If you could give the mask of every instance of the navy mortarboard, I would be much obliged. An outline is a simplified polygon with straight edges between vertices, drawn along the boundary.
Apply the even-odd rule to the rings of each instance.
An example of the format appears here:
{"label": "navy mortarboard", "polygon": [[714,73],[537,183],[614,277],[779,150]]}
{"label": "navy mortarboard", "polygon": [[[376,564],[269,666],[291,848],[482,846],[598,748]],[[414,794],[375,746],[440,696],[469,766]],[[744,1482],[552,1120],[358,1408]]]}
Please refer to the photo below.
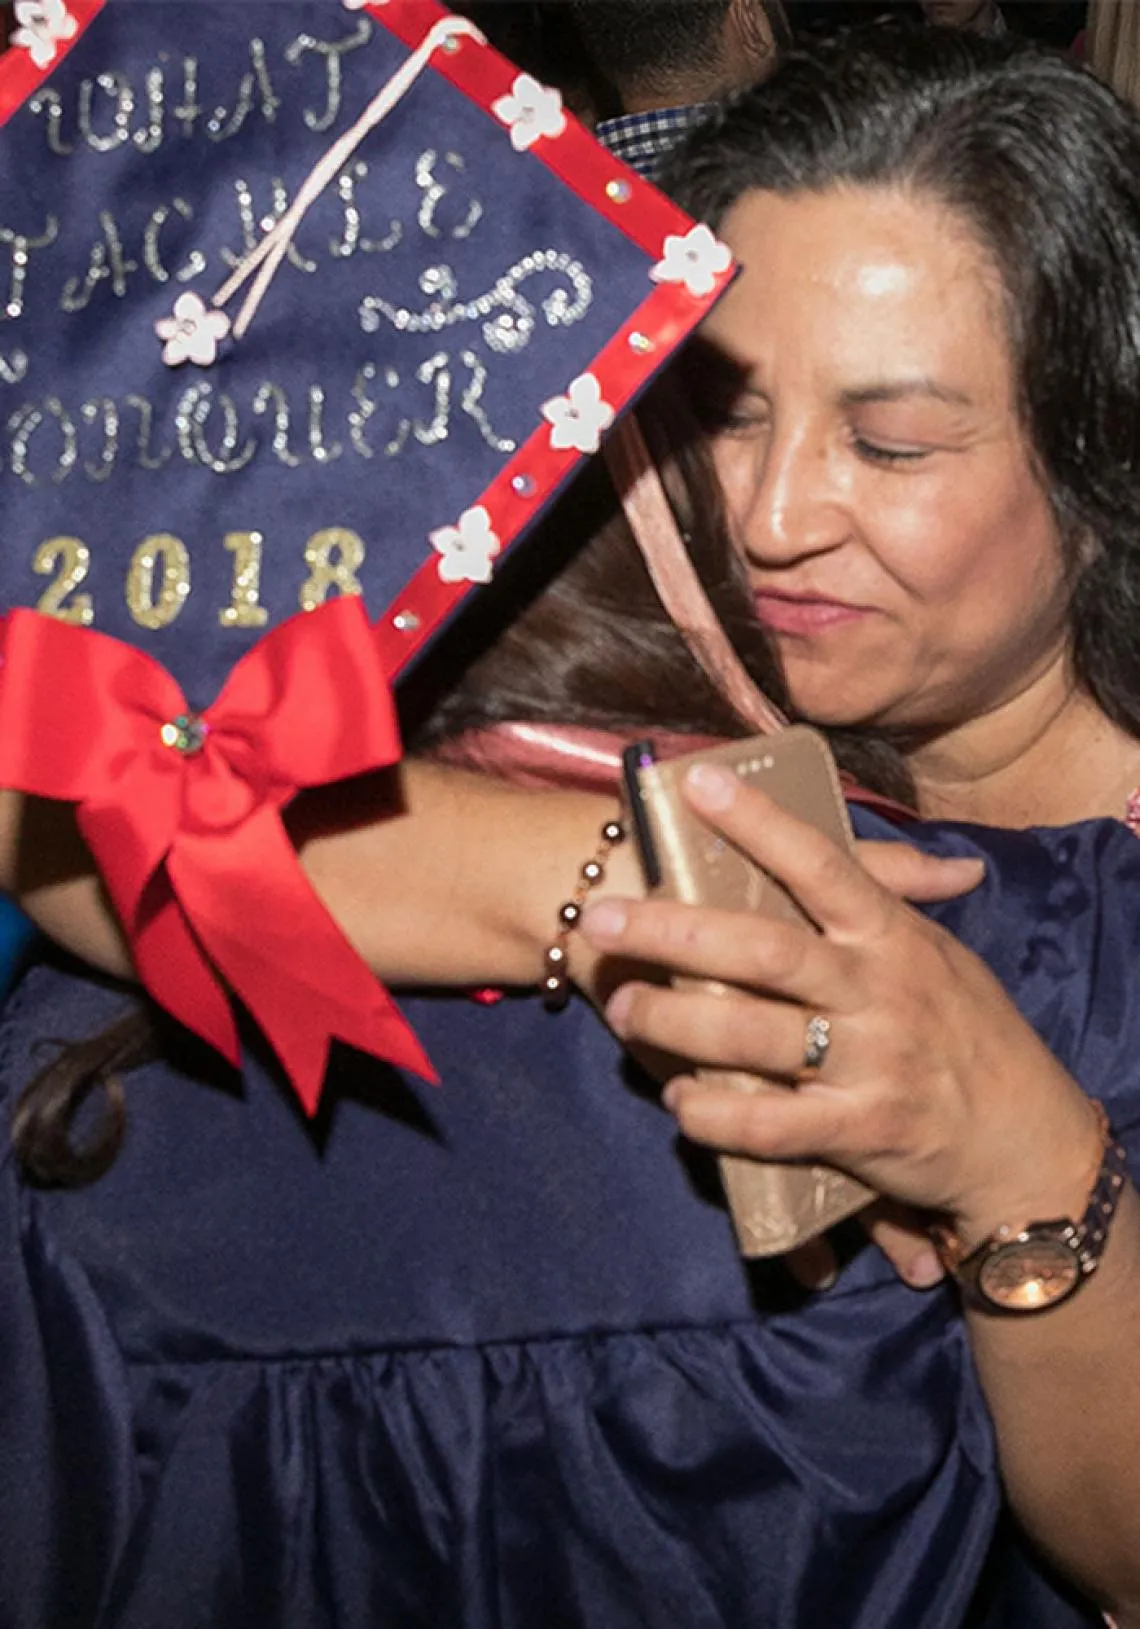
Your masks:
{"label": "navy mortarboard", "polygon": [[331,1036],[430,1072],[398,1013],[309,891],[277,818],[296,790],[378,768],[400,756],[389,685],[496,564],[708,307],[732,274],[726,250],[598,146],[547,90],[487,47],[471,23],[418,0],[16,0],[12,49],[0,64],[0,600],[6,612],[0,686],[0,784],[74,802],[152,995],[232,1059],[238,1046],[225,986],[239,994],[274,1045],[307,1107],[315,1105]]}

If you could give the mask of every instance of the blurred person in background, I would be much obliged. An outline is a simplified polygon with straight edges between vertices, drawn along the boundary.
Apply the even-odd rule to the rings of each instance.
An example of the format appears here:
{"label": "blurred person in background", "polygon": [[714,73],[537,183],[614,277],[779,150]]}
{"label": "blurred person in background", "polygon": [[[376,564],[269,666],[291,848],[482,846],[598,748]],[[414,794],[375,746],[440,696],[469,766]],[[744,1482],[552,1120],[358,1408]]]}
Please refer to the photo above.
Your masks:
{"label": "blurred person in background", "polygon": [[600,141],[625,162],[649,177],[680,138],[707,117],[719,99],[764,79],[774,69],[779,47],[788,38],[788,26],[780,0],[568,0],[584,50],[602,89],[596,133]]}
{"label": "blurred person in background", "polygon": [[1140,108],[1140,11],[1132,0],[1093,0],[1088,9],[1088,28],[1083,40],[1085,60],[1094,73],[1134,106]]}
{"label": "blurred person in background", "polygon": [[[890,22],[948,27],[993,37],[1009,30],[1059,50],[1080,54],[1087,8],[1083,0],[1002,0],[1002,4],[980,4],[977,0],[855,0],[794,0],[787,6],[795,37],[827,35],[870,23]],[[1129,11],[1133,0],[1122,0]]]}
{"label": "blurred person in background", "polygon": [[935,26],[951,28],[997,38],[1007,31],[1006,19],[996,0],[920,0],[922,11],[928,22]]}

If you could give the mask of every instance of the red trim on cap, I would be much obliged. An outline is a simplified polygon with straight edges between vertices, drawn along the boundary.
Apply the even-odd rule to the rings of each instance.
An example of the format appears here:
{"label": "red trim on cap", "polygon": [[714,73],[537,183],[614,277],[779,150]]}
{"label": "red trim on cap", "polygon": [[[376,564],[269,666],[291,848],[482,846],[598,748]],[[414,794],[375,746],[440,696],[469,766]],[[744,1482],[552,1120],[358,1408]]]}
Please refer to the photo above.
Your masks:
{"label": "red trim on cap", "polygon": [[60,43],[52,61],[44,68],[36,68],[28,49],[12,45],[0,58],[0,126],[6,123],[51,76],[105,5],[106,0],[68,0],[66,9],[78,25],[76,33],[72,39]]}
{"label": "red trim on cap", "polygon": [[[671,352],[703,318],[716,296],[694,298],[682,285],[654,285],[650,295],[586,368],[599,382],[603,399],[619,414],[633,401]],[[503,540],[502,559],[521,530],[528,526],[551,493],[588,455],[552,447],[550,427],[545,419],[474,503],[487,509],[494,530]],[[425,536],[426,559],[377,622],[377,638],[388,677],[394,682],[478,584],[443,582],[439,570],[440,559]],[[648,351],[631,344],[632,335],[643,335],[651,342]],[[513,481],[526,476],[532,485],[525,493],[516,492]]]}
{"label": "red trim on cap", "polygon": [[[541,162],[586,205],[616,227],[655,263],[662,257],[666,236],[687,234],[694,222],[653,186],[601,146],[569,112],[561,135],[539,138],[519,159],[531,158]],[[675,346],[693,330],[736,274],[733,268],[719,277],[711,295],[698,298],[676,283],[655,285],[639,309],[585,369],[598,379],[603,398],[619,415],[646,385]],[[586,456],[550,447],[550,428],[544,421],[473,504],[485,507],[506,551],[556,488]],[[477,585],[443,583],[438,558],[425,535],[426,560],[378,621],[377,636],[389,675],[394,681]],[[461,37],[452,51],[437,51],[431,67],[495,120],[492,103],[511,92],[520,70],[492,47]],[[363,9],[413,50],[448,12],[434,0],[382,0]],[[525,476],[531,484],[525,494],[514,491],[513,480]],[[637,348],[629,342],[635,332],[648,338],[649,348]]]}

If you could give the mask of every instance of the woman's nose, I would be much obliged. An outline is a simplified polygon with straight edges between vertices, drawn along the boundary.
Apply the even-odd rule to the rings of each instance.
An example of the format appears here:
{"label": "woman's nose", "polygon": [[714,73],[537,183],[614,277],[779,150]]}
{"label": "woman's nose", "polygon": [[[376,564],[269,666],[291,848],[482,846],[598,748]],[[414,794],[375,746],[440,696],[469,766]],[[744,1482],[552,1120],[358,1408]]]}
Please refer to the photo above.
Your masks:
{"label": "woman's nose", "polygon": [[750,561],[759,566],[780,567],[839,546],[850,534],[850,517],[833,473],[826,443],[806,434],[774,437],[743,479],[739,474],[729,498],[735,536]]}

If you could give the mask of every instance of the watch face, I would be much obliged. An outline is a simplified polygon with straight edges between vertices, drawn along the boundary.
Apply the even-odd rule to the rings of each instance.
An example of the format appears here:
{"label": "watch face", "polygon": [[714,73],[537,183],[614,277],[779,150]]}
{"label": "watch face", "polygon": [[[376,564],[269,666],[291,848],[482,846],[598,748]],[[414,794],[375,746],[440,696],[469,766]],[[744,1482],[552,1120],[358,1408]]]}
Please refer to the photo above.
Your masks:
{"label": "watch face", "polygon": [[982,1296],[994,1306],[1003,1310],[1028,1312],[1054,1305],[1069,1296],[1081,1281],[1080,1261],[1074,1247],[1061,1238],[1030,1234],[1013,1240],[995,1249],[982,1264],[978,1272],[977,1287]]}

